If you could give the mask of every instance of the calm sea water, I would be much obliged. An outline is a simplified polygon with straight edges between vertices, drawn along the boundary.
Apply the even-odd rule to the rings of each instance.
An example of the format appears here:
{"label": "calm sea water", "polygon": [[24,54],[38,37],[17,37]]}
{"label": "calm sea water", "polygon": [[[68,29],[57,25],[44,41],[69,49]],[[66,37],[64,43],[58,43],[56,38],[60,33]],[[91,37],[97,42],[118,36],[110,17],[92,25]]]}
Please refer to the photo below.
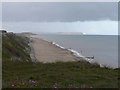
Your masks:
{"label": "calm sea water", "polygon": [[118,68],[118,37],[116,36],[100,35],[53,35],[50,34],[46,35],[38,35],[37,37],[43,38],[50,41],[53,41],[66,48],[71,48],[79,52],[80,53],[82,53],[82,55],[87,56],[94,56],[96,61],[96,62],[112,67],[116,68],[117,66]]}

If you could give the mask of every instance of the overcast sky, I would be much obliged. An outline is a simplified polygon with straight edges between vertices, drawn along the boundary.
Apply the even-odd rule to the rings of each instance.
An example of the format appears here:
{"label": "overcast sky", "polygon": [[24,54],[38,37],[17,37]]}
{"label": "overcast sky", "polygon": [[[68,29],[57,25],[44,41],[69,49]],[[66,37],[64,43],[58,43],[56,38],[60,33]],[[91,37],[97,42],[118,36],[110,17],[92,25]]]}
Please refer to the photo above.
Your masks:
{"label": "overcast sky", "polygon": [[[17,32],[24,31],[45,32],[82,32],[90,34],[117,34],[117,28],[118,14],[118,10],[117,1],[116,3],[110,2],[89,2],[85,3],[79,2],[72,3],[74,2],[60,2],[56,3],[52,2],[48,3],[36,2],[27,3],[29,2],[14,3],[10,3],[6,2],[8,3],[3,3],[2,7],[2,11],[3,27],[9,31],[13,31]],[[102,24],[102,28],[101,26]]]}

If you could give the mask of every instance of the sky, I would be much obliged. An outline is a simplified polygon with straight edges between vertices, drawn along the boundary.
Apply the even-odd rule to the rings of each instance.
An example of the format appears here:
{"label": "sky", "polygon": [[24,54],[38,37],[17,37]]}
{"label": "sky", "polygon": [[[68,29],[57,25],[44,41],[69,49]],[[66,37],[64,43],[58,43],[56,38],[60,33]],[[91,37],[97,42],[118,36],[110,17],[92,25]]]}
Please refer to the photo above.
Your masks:
{"label": "sky", "polygon": [[114,35],[118,34],[118,4],[114,2],[3,2],[2,5],[2,27],[8,31],[21,32],[27,32],[25,31],[34,32],[81,32],[89,34],[99,34],[110,35]]}
{"label": "sky", "polygon": [[0,28],[2,28],[2,3],[0,3]]}

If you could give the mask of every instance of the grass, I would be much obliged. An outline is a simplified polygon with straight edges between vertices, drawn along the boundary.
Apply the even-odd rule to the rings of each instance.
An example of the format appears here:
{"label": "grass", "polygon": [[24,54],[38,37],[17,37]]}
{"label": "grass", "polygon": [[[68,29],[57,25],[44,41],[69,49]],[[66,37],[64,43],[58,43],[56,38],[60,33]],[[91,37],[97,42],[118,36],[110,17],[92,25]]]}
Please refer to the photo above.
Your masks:
{"label": "grass", "polygon": [[[29,39],[24,37],[16,36],[15,35],[14,38],[12,38],[13,36],[6,35],[8,36],[3,36],[3,59],[2,78],[3,78],[2,82],[3,88],[74,88],[117,88],[118,86],[118,69],[114,70],[114,69],[104,67],[102,68],[97,64],[91,64],[83,60],[82,60],[79,62],[66,62],[46,63],[47,64],[39,63],[32,63],[30,57],[28,53],[30,46],[29,48],[28,43]],[[14,60],[11,60],[12,57],[18,57]],[[8,50],[13,50],[12,52]],[[26,47],[27,49],[28,51],[26,51]],[[21,58],[20,59],[20,60],[17,59]],[[30,61],[25,61],[28,60]]]}
{"label": "grass", "polygon": [[[68,62],[46,63],[47,64],[38,63],[18,62],[20,61],[12,62],[8,60],[9,61],[3,62],[3,83],[3,87],[12,87],[12,85],[14,85],[13,87],[21,88],[30,87],[34,88],[35,87],[47,88],[50,87],[60,87],[64,88],[69,87],[88,87],[99,88],[101,87],[106,88],[104,87],[110,88],[114,88],[118,87],[118,84],[117,79],[118,75],[117,71],[116,71],[112,69],[100,68],[99,66],[97,67],[92,65],[88,63],[82,62],[82,61],[78,63],[79,62]],[[28,81],[33,80],[36,82],[35,84]]]}

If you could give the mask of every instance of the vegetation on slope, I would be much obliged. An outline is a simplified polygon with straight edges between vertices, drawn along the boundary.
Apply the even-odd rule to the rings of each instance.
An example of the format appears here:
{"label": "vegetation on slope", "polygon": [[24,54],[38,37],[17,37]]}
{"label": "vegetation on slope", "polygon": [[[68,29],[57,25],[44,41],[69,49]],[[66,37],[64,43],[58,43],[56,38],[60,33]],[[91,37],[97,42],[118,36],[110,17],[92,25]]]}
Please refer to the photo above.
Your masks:
{"label": "vegetation on slope", "polygon": [[14,60],[12,61],[18,60],[23,62],[26,61],[31,61],[29,53],[30,53],[30,48],[28,44],[29,43],[29,39],[26,37],[21,36],[11,33],[7,33],[2,35],[3,36],[2,39],[2,47],[3,45],[2,50],[3,48],[2,52],[3,62],[5,61],[3,60],[12,60],[10,61]]}
{"label": "vegetation on slope", "polygon": [[[3,35],[3,74],[2,72],[3,78],[3,88],[49,88],[69,88],[73,87],[78,88],[117,88],[118,86],[118,70],[116,70],[104,67],[105,68],[99,68],[101,67],[97,64],[91,64],[83,60],[84,61],[76,62],[67,62],[47,63],[46,64],[40,63],[35,63],[31,62],[31,59],[29,54],[30,50],[30,48],[28,44],[29,43],[29,39],[25,37],[18,36],[14,34],[5,34],[7,35]],[[12,58],[15,57],[17,58]]]}

